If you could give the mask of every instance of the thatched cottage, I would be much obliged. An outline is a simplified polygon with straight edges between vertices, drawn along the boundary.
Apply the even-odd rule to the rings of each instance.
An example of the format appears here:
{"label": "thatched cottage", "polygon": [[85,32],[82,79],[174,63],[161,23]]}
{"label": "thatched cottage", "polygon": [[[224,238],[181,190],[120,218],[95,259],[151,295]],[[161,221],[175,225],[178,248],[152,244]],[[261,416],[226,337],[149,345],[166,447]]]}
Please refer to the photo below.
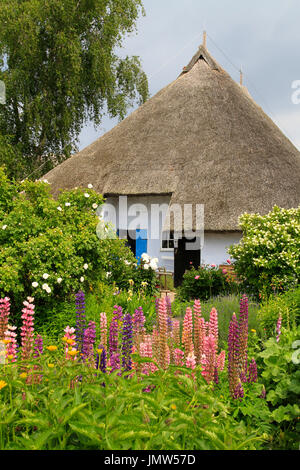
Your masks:
{"label": "thatched cottage", "polygon": [[[159,264],[174,272],[177,283],[188,264],[210,263],[223,264],[228,257],[226,247],[242,238],[238,223],[239,216],[245,212],[267,213],[276,205],[286,208],[298,207],[300,200],[299,178],[300,174],[300,153],[265,113],[253,100],[245,87],[235,82],[210,55],[203,45],[197,52],[178,78],[160,91],[115,127],[90,145],[55,168],[45,176],[52,185],[53,191],[92,184],[94,189],[103,194],[116,209],[117,217],[113,221],[121,237],[128,237],[130,245],[138,257],[144,252],[159,259]],[[164,226],[165,209],[162,217],[149,219],[150,206],[160,204],[165,208],[171,205],[204,205],[204,238],[192,249],[187,249],[185,235],[177,240],[176,215],[171,217],[170,232],[166,233]],[[119,220],[133,213],[131,209],[133,204],[139,209],[139,226],[129,233]],[[127,196],[126,205],[119,204],[119,196]],[[195,229],[195,209],[190,229]],[[154,230],[156,236],[150,236]],[[129,236],[135,232],[137,236]]]}

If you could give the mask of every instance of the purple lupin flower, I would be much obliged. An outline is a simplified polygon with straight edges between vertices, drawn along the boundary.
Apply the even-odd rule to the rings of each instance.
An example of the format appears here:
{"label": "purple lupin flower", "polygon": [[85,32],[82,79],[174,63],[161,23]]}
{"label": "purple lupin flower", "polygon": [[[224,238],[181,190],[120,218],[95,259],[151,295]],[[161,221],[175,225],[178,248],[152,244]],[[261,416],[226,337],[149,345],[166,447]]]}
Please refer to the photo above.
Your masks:
{"label": "purple lupin flower", "polygon": [[244,390],[242,385],[240,381],[235,388],[234,390],[233,397],[235,399],[240,399],[240,402],[244,396]]}
{"label": "purple lupin flower", "polygon": [[135,311],[133,315],[133,330],[135,335],[137,335],[143,332],[145,321],[146,320],[144,315],[142,307],[138,307]]}
{"label": "purple lupin flower", "polygon": [[239,344],[240,364],[239,363],[241,378],[245,378],[247,373],[247,357],[248,335],[248,297],[244,294],[240,301],[240,305],[239,328],[239,338],[240,346]]}
{"label": "purple lupin flower", "polygon": [[76,319],[77,317],[76,324],[75,332],[76,338],[76,346],[79,351],[82,352],[83,348],[83,344],[84,332],[86,328],[85,304],[85,296],[84,292],[80,291],[76,294]]}
{"label": "purple lupin flower", "polygon": [[122,366],[126,372],[132,369],[132,362],[131,357],[133,346],[133,324],[131,315],[129,313],[124,316],[122,335]]}
{"label": "purple lupin flower", "polygon": [[234,313],[231,320],[229,325],[228,342],[228,375],[229,387],[232,397],[239,381],[239,361],[240,357],[239,350],[239,325],[235,313]]}
{"label": "purple lupin flower", "polygon": [[94,358],[94,345],[96,337],[96,326],[95,322],[91,321],[90,320],[88,327],[84,332],[83,343],[82,354],[83,352],[83,361],[87,361],[92,363]]}
{"label": "purple lupin flower", "polygon": [[35,339],[34,352],[34,357],[36,358],[43,354],[43,339],[38,333]]}
{"label": "purple lupin flower", "polygon": [[113,317],[117,318],[117,320],[122,321],[123,317],[123,310],[121,306],[116,305],[114,306]]}
{"label": "purple lupin flower", "polygon": [[[96,369],[100,369],[103,373],[106,373],[107,361],[107,356],[105,348],[101,345],[99,345],[98,348],[97,356],[96,357]],[[101,353],[98,352],[101,351]]]}
{"label": "purple lupin flower", "polygon": [[109,330],[109,354],[111,359],[112,355],[118,352],[118,329],[119,329],[118,325],[118,321],[116,317],[113,317],[110,323]]}
{"label": "purple lupin flower", "polygon": [[[120,354],[118,353],[113,353],[110,358],[111,373],[118,369],[120,369]],[[120,373],[119,375],[121,375]]]}
{"label": "purple lupin flower", "polygon": [[248,374],[248,381],[249,383],[253,383],[257,381],[257,366],[256,362],[254,358],[253,357],[249,365]]}

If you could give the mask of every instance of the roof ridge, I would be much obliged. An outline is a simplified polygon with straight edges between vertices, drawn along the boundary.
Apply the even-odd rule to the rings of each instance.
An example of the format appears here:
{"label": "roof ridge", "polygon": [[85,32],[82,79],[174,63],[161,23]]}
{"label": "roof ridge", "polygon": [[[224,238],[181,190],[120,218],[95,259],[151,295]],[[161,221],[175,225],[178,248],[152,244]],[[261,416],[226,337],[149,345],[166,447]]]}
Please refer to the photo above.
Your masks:
{"label": "roof ridge", "polygon": [[200,45],[197,52],[196,53],[188,64],[188,65],[184,67],[182,72],[181,72],[180,76],[190,71],[194,66],[200,59],[204,60],[210,67],[212,69],[221,72],[225,71],[223,69],[209,53],[206,48],[202,45]]}

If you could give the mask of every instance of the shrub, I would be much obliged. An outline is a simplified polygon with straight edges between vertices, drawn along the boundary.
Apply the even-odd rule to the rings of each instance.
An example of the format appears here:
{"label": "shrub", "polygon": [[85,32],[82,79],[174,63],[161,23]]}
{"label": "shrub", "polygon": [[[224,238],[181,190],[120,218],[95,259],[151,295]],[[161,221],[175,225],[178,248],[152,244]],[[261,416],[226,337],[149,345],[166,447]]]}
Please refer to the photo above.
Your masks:
{"label": "shrub", "polygon": [[299,449],[299,420],[300,412],[299,403],[300,383],[299,356],[300,350],[299,348],[300,326],[289,331],[283,328],[280,336],[277,341],[275,337],[268,339],[265,345],[265,349],[258,355],[262,362],[263,371],[261,375],[267,392],[266,399],[269,405],[271,412],[271,419],[274,424],[273,448],[292,449]]}
{"label": "shrub", "polygon": [[59,302],[66,299],[71,293],[90,286],[100,280],[106,280],[107,272],[118,282],[120,287],[128,287],[128,281],[133,275],[134,256],[123,240],[116,239],[99,239],[96,232],[99,222],[96,212],[97,207],[103,202],[103,197],[90,189],[77,189],[62,192],[56,200],[50,195],[50,186],[45,182],[37,182],[25,181],[21,183],[14,183],[6,177],[4,170],[0,168],[0,295],[10,297],[13,304],[20,308],[22,299],[28,295],[35,298],[38,305],[38,310],[54,307]]}
{"label": "shrub", "polygon": [[283,327],[290,328],[291,326],[295,326],[299,324],[300,312],[300,285],[296,289],[292,289],[282,294],[276,295],[272,295],[262,302],[258,314],[258,318],[261,324],[266,330],[268,334],[274,334],[274,333],[279,315],[281,315]]}
{"label": "shrub", "polygon": [[229,252],[232,257],[236,260],[234,267],[235,271],[243,282],[245,288],[248,292],[269,294],[275,291],[283,291],[297,284],[299,280],[300,268],[300,261],[299,257],[300,245],[300,239],[299,235],[300,227],[300,206],[296,209],[282,209],[276,206],[269,214],[262,216],[258,214],[245,214],[240,217],[240,226],[243,232],[243,237],[239,243],[230,247]]}
{"label": "shrub", "polygon": [[227,292],[229,288],[225,275],[220,268],[204,265],[197,269],[193,267],[185,272],[181,286],[178,289],[179,297],[183,300],[191,300],[195,299],[206,300],[211,297]]}

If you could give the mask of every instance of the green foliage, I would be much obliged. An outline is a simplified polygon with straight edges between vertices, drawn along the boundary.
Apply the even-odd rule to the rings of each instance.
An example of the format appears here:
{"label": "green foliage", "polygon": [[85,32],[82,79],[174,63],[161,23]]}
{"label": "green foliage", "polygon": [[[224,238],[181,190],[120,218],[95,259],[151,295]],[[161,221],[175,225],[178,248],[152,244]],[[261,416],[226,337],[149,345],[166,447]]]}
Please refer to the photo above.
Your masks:
{"label": "green foliage", "polygon": [[261,366],[262,371],[261,376],[264,382],[267,393],[266,400],[270,404],[271,414],[271,419],[276,425],[275,445],[279,448],[290,448],[298,449],[299,442],[299,423],[300,411],[299,404],[300,382],[299,353],[300,355],[300,327],[289,331],[283,328],[278,343],[275,337],[267,339],[264,350],[258,356],[261,361]]}
{"label": "green foliage", "polygon": [[[0,12],[0,79],[6,84],[6,105],[0,105],[0,133],[13,136],[12,145],[20,145],[22,153],[26,158],[26,176],[34,170],[37,178],[40,166],[43,174],[68,157],[76,147],[76,140],[85,122],[89,120],[99,125],[105,111],[112,117],[124,118],[129,107],[136,102],[144,102],[148,96],[148,83],[138,57],[119,57],[115,51],[121,47],[125,37],[136,30],[136,23],[139,15],[144,13],[141,0],[95,0],[91,1],[65,0],[2,0]],[[21,167],[14,174],[12,165],[9,170],[17,177]]]}
{"label": "green foliage", "polygon": [[243,282],[245,289],[258,295],[258,293],[268,295],[275,291],[279,292],[295,286],[299,282],[300,268],[300,260],[299,256],[300,248],[300,207],[296,209],[280,209],[276,205],[269,214],[262,216],[258,214],[245,214],[240,217],[240,226],[243,232],[243,237],[239,243],[230,247],[229,252],[232,257],[236,260],[234,267],[235,271]]}
{"label": "green foliage", "polygon": [[[167,371],[160,370],[151,376],[134,376],[127,379],[116,374],[104,374],[83,364],[62,360],[59,351],[45,353],[39,361],[38,369],[34,371],[36,377],[43,376],[41,381],[20,378],[18,367],[4,366],[0,378],[8,384],[0,390],[0,449],[53,450],[194,450],[252,450],[261,448],[268,436],[244,420],[236,419],[232,416],[230,405],[221,401],[212,391],[212,387],[206,384],[198,369],[193,380],[190,369],[174,367]],[[80,382],[75,379],[79,376],[83,377]],[[151,391],[145,392],[146,387]]]}
{"label": "green foliage", "polygon": [[[233,311],[238,315],[240,304],[240,296],[231,294],[232,295],[213,297],[206,301],[201,301],[201,313],[205,320],[209,320],[210,313],[213,307],[217,310],[218,314],[219,334],[220,346],[222,350],[227,348],[228,331],[230,320],[231,322]],[[249,316],[248,320],[249,324],[250,335],[257,337],[258,340],[264,336],[264,332],[257,318],[259,305],[254,301],[249,298]],[[183,319],[186,312],[186,308],[193,306],[194,301],[182,301],[176,297],[172,305],[173,316]]]}
{"label": "green foliage", "polygon": [[13,145],[13,137],[9,136],[4,136],[0,134],[0,166],[6,166],[7,175],[12,178],[20,179],[24,175],[26,171],[26,163],[23,157],[21,147],[20,145]]}
{"label": "green foliage", "polygon": [[261,324],[266,330],[268,335],[274,334],[276,327],[277,321],[280,315],[282,319],[282,325],[287,328],[294,327],[299,324],[300,312],[300,287],[298,287],[281,294],[271,296],[262,302],[258,313],[258,317]]}
{"label": "green foliage", "polygon": [[86,288],[105,278],[108,270],[114,276],[122,278],[124,282],[132,277],[132,267],[126,265],[124,260],[135,261],[131,251],[125,246],[125,242],[118,239],[99,239],[96,232],[97,225],[100,223],[95,211],[96,207],[103,202],[103,197],[92,190],[78,189],[61,193],[55,201],[51,195],[49,185],[44,182],[33,182],[27,181],[17,184],[9,181],[0,168],[1,187],[0,192],[0,296],[10,296],[12,303],[20,308],[24,299],[28,296],[35,297],[39,312],[66,299],[73,293]]}
{"label": "green foliage", "polygon": [[178,290],[179,297],[183,300],[190,300],[194,299],[207,300],[211,297],[228,292],[229,290],[229,286],[226,280],[226,277],[220,268],[205,265],[197,269],[193,267],[185,272],[182,283]]}

